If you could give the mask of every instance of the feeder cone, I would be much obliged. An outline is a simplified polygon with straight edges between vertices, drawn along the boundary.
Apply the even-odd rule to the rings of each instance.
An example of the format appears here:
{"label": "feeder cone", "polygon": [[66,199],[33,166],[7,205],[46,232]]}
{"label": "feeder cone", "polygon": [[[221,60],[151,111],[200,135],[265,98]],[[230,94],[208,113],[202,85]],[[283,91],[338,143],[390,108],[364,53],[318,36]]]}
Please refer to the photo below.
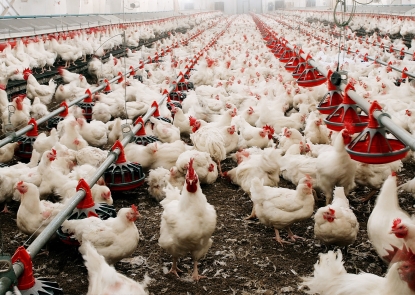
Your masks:
{"label": "feeder cone", "polygon": [[28,123],[28,125],[33,125],[33,128],[25,134],[27,135],[25,136],[32,137],[36,137],[38,136],[38,132],[37,123],[35,119],[33,118],[31,118]]}
{"label": "feeder cone", "polygon": [[340,131],[345,128],[346,123],[354,130],[348,130],[353,133],[362,131],[366,127],[368,123],[368,116],[364,115],[360,115],[357,109],[358,106],[353,101],[346,93],[350,90],[354,90],[353,84],[349,83],[345,89],[345,93],[343,97],[343,102],[339,105],[336,108],[324,121],[329,129],[336,131]]}
{"label": "feeder cone", "polygon": [[154,117],[160,117],[160,115],[158,107],[158,103],[155,101],[154,101],[151,106],[152,107],[156,108],[155,109],[154,113],[153,114]]}
{"label": "feeder cone", "polygon": [[[88,94],[88,97],[84,99],[84,102],[89,103],[93,102],[92,101],[92,94],[90,90],[91,89],[87,89],[85,92],[85,94]],[[109,91],[111,91],[110,89]]]}
{"label": "feeder cone", "polygon": [[378,110],[381,111],[382,109],[378,102],[374,100],[369,110],[369,122],[368,127],[363,130],[355,139],[346,146],[346,150],[349,154],[351,158],[357,161],[369,164],[380,164],[389,163],[404,158],[409,150],[409,146],[407,146],[398,139],[392,139],[387,137],[385,128],[381,127],[373,115],[374,111]]}
{"label": "feeder cone", "polygon": [[78,191],[81,189],[85,191],[85,197],[78,203],[77,208],[80,209],[87,209],[92,207],[95,205],[90,188],[88,184],[85,180],[81,178],[78,183],[77,188],[76,186],[76,191]]}
{"label": "feeder cone", "polygon": [[67,101],[63,101],[60,105],[60,106],[65,108],[65,110],[64,110],[60,113],[59,114],[60,117],[66,117],[68,114],[68,106],[66,102]]}
{"label": "feeder cone", "polygon": [[23,246],[20,246],[16,251],[12,257],[12,262],[14,263],[18,262],[22,263],[24,267],[23,274],[19,277],[18,282],[18,288],[21,290],[25,290],[29,289],[35,285],[35,279],[33,275],[33,267],[32,260],[29,253],[27,251]]}
{"label": "feeder cone", "polygon": [[132,67],[134,66],[130,66],[129,70],[130,68],[130,76],[135,76],[136,74],[135,69]]}
{"label": "feeder cone", "polygon": [[106,79],[105,78],[104,83],[106,83],[106,87],[104,88],[104,92],[110,92],[111,90],[110,84],[108,80]]}
{"label": "feeder cone", "polygon": [[116,164],[120,164],[128,162],[127,161],[124,152],[124,148],[122,144],[118,139],[114,144],[111,149],[113,152],[117,147],[120,151],[120,152],[116,161]]}
{"label": "feeder cone", "polygon": [[337,108],[337,106],[341,104],[344,98],[343,97],[341,93],[334,84],[331,83],[331,77],[333,73],[332,70],[328,70],[328,91],[320,102],[317,108],[317,109],[320,113],[329,115],[330,114]]}
{"label": "feeder cone", "polygon": [[140,124],[141,124],[141,128],[137,131],[136,135],[139,136],[144,136],[146,135],[145,128],[145,124],[142,117],[140,116],[139,116],[134,123],[135,125]]}
{"label": "feeder cone", "polygon": [[122,83],[124,79],[123,76],[124,75],[120,72],[118,72],[117,76],[119,76],[119,80],[118,78],[117,83]]}
{"label": "feeder cone", "polygon": [[406,72],[409,70],[405,67],[402,71],[402,79],[406,79],[408,76]]}

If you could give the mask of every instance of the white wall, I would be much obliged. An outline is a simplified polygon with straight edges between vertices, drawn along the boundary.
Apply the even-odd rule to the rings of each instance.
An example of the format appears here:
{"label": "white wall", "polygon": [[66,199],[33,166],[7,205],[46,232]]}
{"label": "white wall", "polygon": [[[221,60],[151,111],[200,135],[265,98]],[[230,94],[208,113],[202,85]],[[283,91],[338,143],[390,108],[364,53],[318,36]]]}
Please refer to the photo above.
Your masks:
{"label": "white wall", "polygon": [[20,0],[16,0],[13,5],[16,11],[21,15],[40,15],[63,14],[67,14],[67,0],[28,0],[24,1]]}

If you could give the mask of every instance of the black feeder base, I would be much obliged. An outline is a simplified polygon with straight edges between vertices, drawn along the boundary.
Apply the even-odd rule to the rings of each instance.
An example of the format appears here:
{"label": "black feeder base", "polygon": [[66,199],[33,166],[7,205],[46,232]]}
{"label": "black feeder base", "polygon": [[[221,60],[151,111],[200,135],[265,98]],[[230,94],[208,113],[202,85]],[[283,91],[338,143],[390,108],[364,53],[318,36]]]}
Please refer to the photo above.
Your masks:
{"label": "black feeder base", "polygon": [[59,123],[59,122],[64,120],[65,118],[66,117],[56,116],[54,117],[53,117],[47,121],[47,129],[50,130],[54,128],[57,128],[57,126]]}
{"label": "black feeder base", "polygon": [[24,135],[17,138],[16,141],[20,142],[18,149],[15,154],[18,157],[23,161],[21,162],[29,162],[32,155],[33,148],[33,144],[35,141],[37,137],[27,136],[28,135]]}
{"label": "black feeder base", "polygon": [[140,136],[137,135],[133,136],[130,142],[135,142],[133,143],[145,146],[150,143],[152,143],[158,141],[158,137],[151,135],[144,135]]}
{"label": "black feeder base", "polygon": [[134,189],[140,186],[144,183],[145,175],[143,171],[142,167],[139,163],[126,162],[118,164],[113,164],[107,168],[104,174],[104,179],[106,184],[110,189],[112,191],[126,191]]}

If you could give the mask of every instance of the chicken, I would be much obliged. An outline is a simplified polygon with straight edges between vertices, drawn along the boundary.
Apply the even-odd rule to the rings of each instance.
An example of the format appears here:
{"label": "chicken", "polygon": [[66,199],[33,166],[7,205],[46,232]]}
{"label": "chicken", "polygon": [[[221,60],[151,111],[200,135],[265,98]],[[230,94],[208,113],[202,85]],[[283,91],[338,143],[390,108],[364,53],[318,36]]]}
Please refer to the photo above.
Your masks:
{"label": "chicken", "polygon": [[384,295],[396,294],[403,295],[411,295],[415,294],[414,278],[415,272],[415,259],[414,254],[409,251],[401,251],[402,254],[396,254],[385,276],[381,277],[368,273],[363,273],[355,274],[347,273],[342,261],[343,257],[341,251],[337,249],[337,252],[330,251],[325,254],[319,253],[319,260],[314,266],[314,277],[304,277],[301,286],[309,288],[304,291],[308,294],[331,295],[347,295],[351,294],[358,295],[365,295],[369,294]]}
{"label": "chicken", "polygon": [[208,203],[206,198],[201,189],[197,174],[193,168],[193,158],[189,163],[186,175],[186,182],[181,192],[177,188],[169,187],[166,190],[166,197],[161,203],[164,209],[161,219],[159,245],[173,256],[173,263],[170,272],[178,276],[178,269],[177,264],[178,258],[190,252],[194,263],[192,278],[197,281],[204,277],[199,274],[197,264],[198,260],[204,256],[212,245],[212,241],[211,236],[216,226],[216,212],[213,206]]}
{"label": "chicken", "polygon": [[88,218],[75,220],[66,220],[62,225],[62,231],[71,234],[81,243],[85,241],[90,241],[92,245],[96,248],[97,252],[104,257],[108,264],[112,265],[122,259],[131,255],[137,247],[139,239],[139,232],[134,222],[140,217],[139,213],[136,206],[132,204],[131,208],[123,208],[118,211],[116,218],[111,218],[104,220],[102,220],[97,217],[92,216]]}
{"label": "chicken", "polygon": [[410,220],[410,216],[403,210],[399,207],[396,179],[396,173],[392,173],[385,181],[377,198],[373,209],[369,217],[367,224],[367,228],[368,236],[373,246],[380,257],[387,255],[387,250],[392,245],[396,247],[401,248],[403,244],[402,240],[390,234],[390,228],[396,218],[398,218],[405,222]]}
{"label": "chicken", "polygon": [[182,189],[185,180],[184,178],[184,174],[178,171],[177,167],[173,166],[170,170],[161,167],[154,169],[150,169],[146,182],[148,183],[148,188],[149,194],[159,202],[165,198],[166,194],[164,190],[170,183],[173,187],[177,187],[178,189]]}
{"label": "chicken", "polygon": [[61,58],[61,59],[65,61],[65,68],[69,67],[71,63],[75,65],[74,61],[82,57],[82,49],[68,44],[60,44],[55,38],[51,38],[51,43],[53,51],[57,53]]}
{"label": "chicken", "polygon": [[[2,114],[2,126],[3,132],[9,131],[9,132],[14,130],[8,130],[12,127],[17,130],[22,128],[27,125],[30,118],[30,109],[24,103],[24,97],[20,95],[13,99],[10,105],[11,107],[7,108]],[[13,112],[8,112],[10,108]],[[13,126],[9,126],[10,123]]]}
{"label": "chicken", "polygon": [[356,162],[351,159],[344,146],[351,142],[351,136],[347,129],[343,129],[334,141],[334,150],[323,152],[317,157],[316,175],[319,186],[326,198],[326,205],[330,204],[332,200],[332,190],[335,185],[344,187],[346,196],[355,185]]}
{"label": "chicken", "polygon": [[276,241],[283,246],[283,243],[289,243],[281,239],[279,232],[280,229],[287,228],[289,238],[294,241],[299,237],[293,234],[289,226],[295,222],[304,220],[308,218],[313,214],[314,206],[314,197],[312,193],[312,181],[310,177],[306,177],[300,180],[300,182],[296,190],[292,190],[285,188],[278,188],[266,186],[263,185],[263,181],[256,177],[251,180],[251,186],[250,190],[255,212],[260,222],[266,225],[274,227]]}
{"label": "chicken", "polygon": [[17,226],[19,230],[28,235],[38,236],[63,208],[65,204],[59,203],[54,203],[47,201],[41,201],[39,197],[39,191],[36,185],[20,181],[14,186],[20,195],[20,205],[17,214]]}
{"label": "chicken", "polygon": [[282,135],[279,140],[279,144],[278,148],[282,149],[283,152],[286,152],[289,148],[290,146],[294,144],[298,144],[300,142],[305,142],[305,141],[302,135],[297,129],[291,128],[283,128],[282,131]]}
{"label": "chicken", "polygon": [[358,234],[359,224],[355,215],[349,207],[349,202],[344,193],[344,189],[341,187],[336,187],[334,190],[334,197],[332,203],[324,207],[320,207],[314,215],[315,224],[314,222],[314,231],[315,237],[327,245],[347,246],[354,243]]}
{"label": "chicken", "polygon": [[105,151],[95,147],[88,146],[81,149],[76,152],[76,160],[78,165],[89,164],[97,168],[106,160],[108,155],[108,151]]}
{"label": "chicken", "polygon": [[0,148],[0,163],[6,163],[12,160],[16,149],[18,148],[19,144],[19,142],[15,142],[13,143],[9,143],[5,145]]}
{"label": "chicken", "polygon": [[27,82],[26,90],[26,94],[28,98],[33,99],[38,96],[40,100],[43,104],[47,105],[50,104],[56,88],[56,84],[54,80],[50,78],[48,85],[43,85],[39,84],[35,77],[33,76],[31,71],[29,69],[25,69],[23,73],[24,77],[24,78]]}
{"label": "chicken", "polygon": [[164,122],[155,118],[152,116],[151,118],[150,116],[150,121],[154,124],[153,127],[153,132],[155,136],[157,136],[160,141],[164,143],[171,143],[180,140],[180,129],[177,127],[167,122]]}
{"label": "chicken", "polygon": [[193,159],[193,168],[196,172],[198,176],[200,183],[210,184],[215,182],[218,176],[218,171],[216,163],[215,163],[207,152],[203,152],[196,150],[189,150],[180,154],[176,162],[176,166],[179,172],[185,175],[188,168],[189,159]]}
{"label": "chicken", "polygon": [[59,140],[59,136],[58,136],[56,128],[52,128],[48,137],[46,133],[40,133],[36,139],[33,144],[33,148],[38,152],[41,154],[46,151],[52,149],[54,146]]}
{"label": "chicken", "polygon": [[110,266],[102,255],[101,256],[89,240],[85,240],[78,251],[82,254],[85,261],[85,265],[88,271],[88,277],[89,283],[87,295],[94,295],[99,294],[103,295],[118,294],[127,294],[144,295],[148,294],[146,287],[150,280],[147,275],[142,283],[139,283],[117,272],[114,267]]}
{"label": "chicken", "polygon": [[208,125],[207,125],[200,128],[194,133],[190,135],[192,141],[195,148],[200,151],[209,153],[214,161],[217,163],[220,175],[222,174],[220,163],[222,160],[226,159],[226,149],[224,145],[225,140],[222,132],[220,128]]}
{"label": "chicken", "polygon": [[415,225],[413,222],[403,221],[399,218],[396,218],[393,222],[392,226],[391,227],[390,234],[394,234],[397,238],[402,239],[403,239],[405,246],[413,252],[415,251]]}
{"label": "chicken", "polygon": [[326,126],[327,125],[323,125],[323,122],[321,118],[316,118],[308,124],[306,124],[306,126],[304,130],[304,134],[306,138],[306,139],[310,140],[313,144],[330,144],[329,131]]}
{"label": "chicken", "polygon": [[91,146],[100,147],[106,144],[107,144],[108,140],[107,133],[107,128],[105,124],[103,122],[99,121],[93,120],[89,123],[88,124],[85,118],[78,118],[75,120],[77,120],[79,128],[79,132],[80,134]]}
{"label": "chicken", "polygon": [[88,144],[85,139],[81,136],[77,128],[78,126],[78,122],[73,118],[69,118],[60,122],[57,129],[60,129],[59,128],[62,123],[63,127],[63,134],[60,136],[59,143],[64,145],[68,148],[76,151],[88,146]]}
{"label": "chicken", "polygon": [[3,169],[0,169],[0,203],[4,203],[4,207],[2,211],[0,213],[10,213],[10,212],[7,207],[7,202],[11,201],[13,197],[14,185],[14,178],[3,174]]}
{"label": "chicken", "polygon": [[192,133],[192,128],[190,122],[192,119],[192,117],[186,114],[184,114],[182,109],[174,107],[173,109],[172,107],[172,113],[174,114],[173,125],[179,128],[181,134],[185,134],[190,135],[188,134]]}
{"label": "chicken", "polygon": [[239,146],[242,148],[246,148],[255,146],[261,148],[269,147],[271,145],[272,141],[269,139],[267,130],[263,128],[260,128],[252,126],[241,117],[238,122],[238,125],[240,133],[240,141]]}

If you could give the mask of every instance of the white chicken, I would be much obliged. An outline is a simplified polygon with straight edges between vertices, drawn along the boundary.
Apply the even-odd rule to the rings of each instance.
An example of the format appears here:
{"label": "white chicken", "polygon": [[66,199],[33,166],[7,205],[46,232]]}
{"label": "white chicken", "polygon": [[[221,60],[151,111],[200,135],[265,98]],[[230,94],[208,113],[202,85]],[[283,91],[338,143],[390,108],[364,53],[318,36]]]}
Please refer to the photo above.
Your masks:
{"label": "white chicken", "polygon": [[110,266],[102,255],[101,256],[89,240],[85,240],[78,251],[82,254],[85,261],[85,265],[88,270],[88,275],[89,283],[87,295],[91,295],[100,294],[104,295],[117,294],[126,294],[145,295],[149,293],[146,289],[147,285],[151,280],[146,276],[143,282],[139,283],[117,272],[114,267]]}
{"label": "white chicken", "polygon": [[164,209],[161,219],[159,245],[173,256],[173,263],[170,272],[178,276],[178,269],[177,264],[178,258],[183,256],[190,252],[194,262],[192,278],[197,281],[204,277],[199,274],[197,264],[198,260],[204,256],[212,245],[212,241],[211,236],[216,226],[216,212],[213,206],[208,203],[201,189],[197,174],[193,168],[193,160],[190,160],[186,176],[186,182],[181,192],[177,188],[169,187],[166,190],[166,197],[161,203]]}
{"label": "white chicken", "polygon": [[92,216],[88,218],[75,220],[66,220],[62,225],[63,232],[70,233],[81,243],[84,241],[90,241],[94,246],[99,254],[101,254],[110,265],[114,264],[120,260],[131,255],[137,247],[139,239],[139,235],[138,230],[134,222],[140,217],[139,213],[136,206],[132,204],[131,208],[123,208],[118,211],[116,218],[111,218],[104,220],[102,220],[97,217]]}
{"label": "white chicken", "polygon": [[26,80],[27,81],[26,92],[28,98],[33,99],[36,97],[40,97],[39,98],[42,103],[47,105],[50,104],[56,88],[56,84],[54,80],[50,79],[48,85],[43,85],[39,84],[35,77],[33,76],[31,71],[29,69],[25,69],[23,73],[25,81]]}
{"label": "white chicken", "polygon": [[349,202],[344,193],[344,189],[341,187],[336,187],[334,190],[334,195],[332,203],[324,207],[320,207],[314,215],[315,224],[314,222],[314,231],[315,237],[327,245],[347,246],[354,243],[358,234],[359,224],[355,215],[349,206]]}
{"label": "white chicken", "polygon": [[312,216],[314,208],[314,197],[312,193],[312,181],[310,177],[306,177],[301,180],[296,190],[292,190],[285,188],[280,188],[265,186],[263,185],[263,181],[256,177],[251,182],[251,186],[250,190],[255,212],[261,223],[273,227],[275,231],[275,240],[282,245],[288,242],[281,239],[279,232],[280,229],[287,228],[289,238],[294,241],[299,237],[293,234],[289,226],[295,222],[304,220]]}

